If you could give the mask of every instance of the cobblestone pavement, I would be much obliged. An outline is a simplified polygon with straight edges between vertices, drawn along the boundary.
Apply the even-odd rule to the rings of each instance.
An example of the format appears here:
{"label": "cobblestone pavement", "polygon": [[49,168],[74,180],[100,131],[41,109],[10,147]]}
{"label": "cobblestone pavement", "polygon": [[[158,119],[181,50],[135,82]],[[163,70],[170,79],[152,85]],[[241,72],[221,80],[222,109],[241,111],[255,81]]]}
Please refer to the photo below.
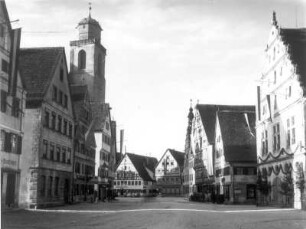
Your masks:
{"label": "cobblestone pavement", "polygon": [[306,229],[306,212],[292,209],[282,209],[263,207],[259,207],[248,205],[221,205],[193,202],[189,202],[182,198],[173,198],[166,197],[162,198],[120,198],[116,201],[104,203],[100,202],[96,204],[87,203],[77,204],[35,211],[22,210],[14,211],[7,211],[2,213],[2,229],[21,228],[36,228],[43,229],[48,228],[67,229],[78,228],[82,229],[91,228],[106,228],[121,229],[125,228],[148,229],[158,228],[162,229],[173,228],[177,229],[184,228],[198,228],[223,229],[240,228],[247,229],[259,228],[263,229],[268,228],[296,229],[297,228]]}

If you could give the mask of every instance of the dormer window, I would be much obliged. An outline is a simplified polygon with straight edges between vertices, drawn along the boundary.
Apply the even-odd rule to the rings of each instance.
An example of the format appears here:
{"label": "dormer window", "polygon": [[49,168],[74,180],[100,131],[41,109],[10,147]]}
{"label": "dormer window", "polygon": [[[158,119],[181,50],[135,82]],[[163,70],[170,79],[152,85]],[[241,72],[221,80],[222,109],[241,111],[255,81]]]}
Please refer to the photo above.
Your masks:
{"label": "dormer window", "polygon": [[86,67],[86,52],[83,50],[81,50],[78,54],[78,68],[81,69],[85,69]]}

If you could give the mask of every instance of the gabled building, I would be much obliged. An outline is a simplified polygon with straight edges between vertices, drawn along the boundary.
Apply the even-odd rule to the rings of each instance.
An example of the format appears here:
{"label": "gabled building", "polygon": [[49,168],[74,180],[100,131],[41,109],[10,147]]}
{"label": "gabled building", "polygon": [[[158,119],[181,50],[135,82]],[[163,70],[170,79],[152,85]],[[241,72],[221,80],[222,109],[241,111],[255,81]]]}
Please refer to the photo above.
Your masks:
{"label": "gabled building", "polygon": [[[305,65],[306,53],[306,28],[281,28],[278,24],[275,11],[273,12],[272,21],[272,25],[267,44],[265,48],[265,66],[257,90],[257,123],[256,121],[257,141],[258,171],[261,183],[266,184],[268,192],[259,192],[260,196],[259,200],[265,202],[265,204],[282,205],[294,205],[295,208],[301,208],[305,201],[301,201],[301,191],[295,182],[300,182],[304,175],[306,162],[305,155],[305,137],[306,105],[305,101],[306,89],[306,69]],[[282,187],[286,182],[288,187],[294,186],[294,192],[285,193]],[[293,181],[289,182],[291,178]]]}
{"label": "gabled building", "polygon": [[130,153],[126,153],[123,157],[116,170],[115,177],[114,185],[114,189],[118,195],[145,196],[149,196],[154,194],[156,190],[156,182],[154,173],[155,171],[155,167],[158,163],[157,158],[140,155]]}
{"label": "gabled building", "polygon": [[95,176],[95,163],[96,145],[94,135],[94,125],[91,108],[89,94],[86,85],[73,85],[70,87],[71,91],[71,98],[75,116],[75,123],[74,146],[74,150],[73,193],[73,202],[87,201],[89,198],[90,200],[94,193],[94,184],[90,182]]}
{"label": "gabled building", "polygon": [[183,179],[184,157],[184,153],[177,151],[173,149],[167,149],[157,164],[155,171],[156,184],[158,191],[164,195],[170,195],[179,196],[183,194]]}
{"label": "gabled building", "polygon": [[255,105],[252,111],[245,111],[227,110],[217,111],[216,118],[214,153],[215,187],[216,201],[223,202],[223,200],[228,203],[255,203],[256,199],[256,187],[257,177],[256,173],[257,169],[256,149],[255,124]]}
{"label": "gabled building", "polygon": [[[214,191],[215,185],[214,186],[215,178],[215,145],[216,123],[217,111],[254,111],[254,106],[225,105],[207,104],[196,104],[194,111],[194,118],[192,121],[191,136],[191,140],[192,150],[194,153],[194,164],[193,168],[195,173],[195,187],[194,191],[199,193],[211,195]],[[206,198],[207,200],[211,200],[210,198]]]}
{"label": "gabled building", "polygon": [[66,58],[64,48],[60,47],[53,48],[35,48],[21,49],[19,59],[21,77],[27,93],[24,127],[26,131],[23,139],[23,143],[21,159],[22,163],[21,174],[23,178],[20,184],[20,204],[29,207],[39,207],[57,205],[71,202],[72,182],[73,154],[74,120],[73,111],[68,80],[68,76]]}
{"label": "gabled building", "polygon": [[1,105],[0,120],[1,142],[0,154],[1,160],[1,208],[12,207],[17,207],[20,203],[20,182],[24,179],[21,173],[22,165],[21,155],[23,154],[22,149],[22,139],[24,135],[24,111],[26,95],[23,84],[20,77],[18,63],[18,56],[20,41],[21,29],[12,29],[5,2],[6,1],[2,0],[0,2],[0,88],[1,92],[0,99]]}

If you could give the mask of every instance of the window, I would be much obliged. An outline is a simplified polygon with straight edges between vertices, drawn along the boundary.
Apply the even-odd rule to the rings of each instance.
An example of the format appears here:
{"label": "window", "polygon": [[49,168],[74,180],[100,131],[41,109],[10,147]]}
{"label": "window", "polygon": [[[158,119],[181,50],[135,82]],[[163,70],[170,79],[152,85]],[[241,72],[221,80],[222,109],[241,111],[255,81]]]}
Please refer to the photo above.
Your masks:
{"label": "window", "polygon": [[295,129],[294,125],[295,127],[295,120],[294,116],[292,117],[291,118],[291,143],[294,144],[296,143]]}
{"label": "window", "polygon": [[67,133],[67,127],[68,123],[67,120],[64,119],[64,121],[63,134],[66,135]]}
{"label": "window", "polygon": [[41,196],[45,196],[46,182],[46,178],[43,174],[41,177],[41,179],[40,192]]}
{"label": "window", "polygon": [[261,138],[262,144],[261,148],[262,152],[262,155],[267,155],[268,153],[268,139],[267,134],[268,136],[268,131],[266,130],[265,129],[262,133],[262,140]]}
{"label": "window", "polygon": [[247,168],[247,175],[256,175],[256,168]]}
{"label": "window", "polygon": [[71,137],[72,137],[72,124],[73,123],[69,122],[69,127],[68,136]]}
{"label": "window", "polygon": [[274,111],[278,109],[277,99],[277,95],[274,95]]}
{"label": "window", "polygon": [[57,87],[55,86],[53,86],[52,97],[53,101],[57,101]]}
{"label": "window", "polygon": [[274,84],[276,84],[277,80],[277,74],[275,70],[274,72]]}
{"label": "window", "polygon": [[63,93],[60,89],[59,92],[59,104],[63,105]]}
{"label": "window", "polygon": [[256,185],[254,184],[247,184],[247,188],[246,186],[247,192],[247,199],[255,199],[256,197]]}
{"label": "window", "polygon": [[12,116],[19,118],[17,117],[19,117],[19,113],[20,107],[19,109],[20,105],[20,99],[15,97],[13,97],[12,104],[12,108],[11,112]]}
{"label": "window", "polygon": [[47,127],[49,127],[50,114],[49,111],[45,110],[45,112],[44,125]]}
{"label": "window", "polygon": [[68,148],[67,151],[67,163],[70,164],[71,162],[71,148]]}
{"label": "window", "polygon": [[55,147],[53,143],[50,143],[50,160],[54,160],[54,153]]}
{"label": "window", "polygon": [[55,180],[55,188],[54,192],[55,196],[58,196],[59,194],[59,177],[56,177]]}
{"label": "window", "polygon": [[58,121],[57,125],[58,123],[57,130],[58,132],[62,132],[62,118],[59,114],[58,117]]}
{"label": "window", "polygon": [[287,119],[287,148],[289,148],[291,144],[295,144],[296,142],[295,124],[295,118],[293,115],[290,120],[290,118]]}
{"label": "window", "polygon": [[52,196],[52,192],[53,178],[51,175],[49,178],[48,192],[48,196]]}
{"label": "window", "polygon": [[286,94],[285,98],[287,99],[291,97],[291,86],[290,86],[286,88]]}
{"label": "window", "polygon": [[0,24],[0,38],[4,38],[5,34],[5,29],[4,25]]}
{"label": "window", "polygon": [[2,66],[1,70],[6,73],[9,73],[9,64],[6,60],[2,59]]}
{"label": "window", "polygon": [[68,106],[68,97],[65,93],[64,98],[64,104],[63,104],[66,109]]}
{"label": "window", "polygon": [[85,69],[86,67],[86,52],[83,50],[81,50],[78,54],[78,68],[81,69]]}
{"label": "window", "polygon": [[57,150],[56,148],[57,152],[57,160],[59,163],[60,159],[60,154],[61,150],[60,146],[57,146]]}
{"label": "window", "polygon": [[56,127],[56,115],[53,111],[52,114],[51,127],[54,131]]}
{"label": "window", "polygon": [[76,162],[75,167],[75,171],[78,175],[80,172],[80,163],[78,162]]}
{"label": "window", "polygon": [[60,70],[60,81],[63,81],[64,75],[64,71],[62,67]]}
{"label": "window", "polygon": [[273,126],[273,151],[279,150],[280,148],[280,127],[279,123]]}
{"label": "window", "polygon": [[234,174],[237,175],[243,175],[243,168],[237,167],[234,169]]}
{"label": "window", "polygon": [[7,92],[3,90],[1,90],[1,112],[6,112],[7,104]]}
{"label": "window", "polygon": [[48,150],[48,141],[47,140],[43,140],[43,153],[42,157],[46,159],[47,158]]}
{"label": "window", "polygon": [[66,148],[64,147],[62,147],[62,162],[65,163],[66,163]]}

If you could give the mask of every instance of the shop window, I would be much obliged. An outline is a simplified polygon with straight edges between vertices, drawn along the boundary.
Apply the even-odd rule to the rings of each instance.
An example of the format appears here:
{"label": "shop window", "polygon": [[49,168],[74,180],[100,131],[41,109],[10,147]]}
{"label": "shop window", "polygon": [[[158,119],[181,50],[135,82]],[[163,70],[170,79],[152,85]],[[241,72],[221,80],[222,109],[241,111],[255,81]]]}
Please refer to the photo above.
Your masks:
{"label": "shop window", "polygon": [[255,199],[256,197],[256,185],[252,184],[247,184],[246,188],[247,190],[247,199]]}

